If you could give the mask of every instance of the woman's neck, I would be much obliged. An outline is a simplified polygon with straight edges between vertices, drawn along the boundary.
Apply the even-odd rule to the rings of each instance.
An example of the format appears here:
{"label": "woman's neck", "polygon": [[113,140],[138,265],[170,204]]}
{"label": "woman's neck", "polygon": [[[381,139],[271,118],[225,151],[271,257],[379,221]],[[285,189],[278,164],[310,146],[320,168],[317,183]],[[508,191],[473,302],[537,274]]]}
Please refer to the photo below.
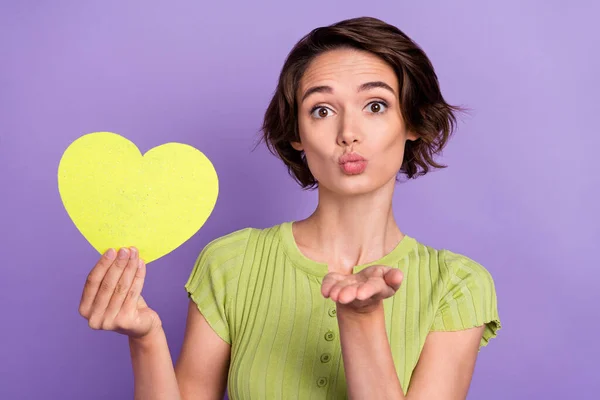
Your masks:
{"label": "woman's neck", "polygon": [[293,230],[296,243],[305,256],[316,261],[328,264],[330,272],[351,273],[353,267],[380,259],[394,249],[404,236],[398,227],[392,211],[392,199],[393,189],[382,188],[379,192],[356,196],[340,196],[319,188],[319,203],[314,213],[307,218],[294,224]]}

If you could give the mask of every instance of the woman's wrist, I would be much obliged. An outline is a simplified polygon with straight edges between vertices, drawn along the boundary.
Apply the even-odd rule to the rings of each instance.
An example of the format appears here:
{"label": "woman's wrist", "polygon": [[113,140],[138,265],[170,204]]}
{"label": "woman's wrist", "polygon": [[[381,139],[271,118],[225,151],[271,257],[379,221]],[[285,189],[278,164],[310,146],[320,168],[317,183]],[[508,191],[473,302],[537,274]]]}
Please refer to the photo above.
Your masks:
{"label": "woman's wrist", "polygon": [[341,318],[346,319],[350,321],[357,322],[361,321],[372,320],[384,315],[383,300],[366,309],[357,310],[351,307],[338,303],[337,304],[337,314],[338,320]]}
{"label": "woman's wrist", "polygon": [[139,337],[129,336],[129,341],[131,345],[145,349],[153,347],[157,343],[165,339],[165,333],[161,325],[155,328],[151,329],[148,333],[144,335]]}

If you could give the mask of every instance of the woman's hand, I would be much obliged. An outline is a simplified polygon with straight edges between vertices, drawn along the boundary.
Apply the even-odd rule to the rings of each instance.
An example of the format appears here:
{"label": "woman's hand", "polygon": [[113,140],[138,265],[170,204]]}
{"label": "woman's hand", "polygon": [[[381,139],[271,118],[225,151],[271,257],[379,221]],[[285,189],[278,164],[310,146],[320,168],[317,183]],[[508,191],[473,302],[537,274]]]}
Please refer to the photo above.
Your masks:
{"label": "woman's hand", "polygon": [[161,322],[157,313],[148,307],[141,295],[146,272],[145,263],[140,259],[136,248],[121,248],[118,253],[113,249],[109,249],[99,260],[88,275],[83,291],[79,309],[79,313],[85,318],[92,329],[99,330],[115,331],[133,338],[140,338],[161,327]]}
{"label": "woman's hand", "polygon": [[393,296],[400,287],[403,277],[402,273],[399,269],[378,265],[374,265],[366,268],[357,274],[345,275],[338,273],[330,273],[325,276],[322,285],[322,293],[324,297],[329,298],[336,302],[338,306],[343,308],[360,314],[374,312],[381,304],[383,299]]}

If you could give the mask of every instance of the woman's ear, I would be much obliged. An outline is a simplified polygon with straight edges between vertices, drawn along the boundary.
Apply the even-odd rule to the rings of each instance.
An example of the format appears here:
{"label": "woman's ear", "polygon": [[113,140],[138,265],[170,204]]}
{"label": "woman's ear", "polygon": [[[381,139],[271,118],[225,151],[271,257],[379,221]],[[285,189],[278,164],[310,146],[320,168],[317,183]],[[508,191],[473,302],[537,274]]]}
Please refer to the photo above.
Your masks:
{"label": "woman's ear", "polygon": [[292,147],[296,150],[298,151],[302,151],[304,150],[303,146],[301,142],[291,142]]}
{"label": "woman's ear", "polygon": [[417,134],[411,131],[408,131],[407,134],[407,140],[411,141],[415,141],[420,137]]}

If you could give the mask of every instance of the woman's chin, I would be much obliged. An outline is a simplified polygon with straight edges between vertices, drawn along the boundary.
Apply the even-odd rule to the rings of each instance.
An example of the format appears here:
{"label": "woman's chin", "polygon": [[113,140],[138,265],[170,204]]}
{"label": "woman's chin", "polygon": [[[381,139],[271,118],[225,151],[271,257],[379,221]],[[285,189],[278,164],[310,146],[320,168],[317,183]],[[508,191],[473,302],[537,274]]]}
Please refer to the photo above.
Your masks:
{"label": "woman's chin", "polygon": [[355,175],[349,179],[346,177],[339,179],[334,183],[328,181],[325,185],[320,181],[319,186],[327,190],[343,196],[355,196],[364,195],[375,192],[382,188],[385,184],[385,182],[377,181],[365,175]]}

